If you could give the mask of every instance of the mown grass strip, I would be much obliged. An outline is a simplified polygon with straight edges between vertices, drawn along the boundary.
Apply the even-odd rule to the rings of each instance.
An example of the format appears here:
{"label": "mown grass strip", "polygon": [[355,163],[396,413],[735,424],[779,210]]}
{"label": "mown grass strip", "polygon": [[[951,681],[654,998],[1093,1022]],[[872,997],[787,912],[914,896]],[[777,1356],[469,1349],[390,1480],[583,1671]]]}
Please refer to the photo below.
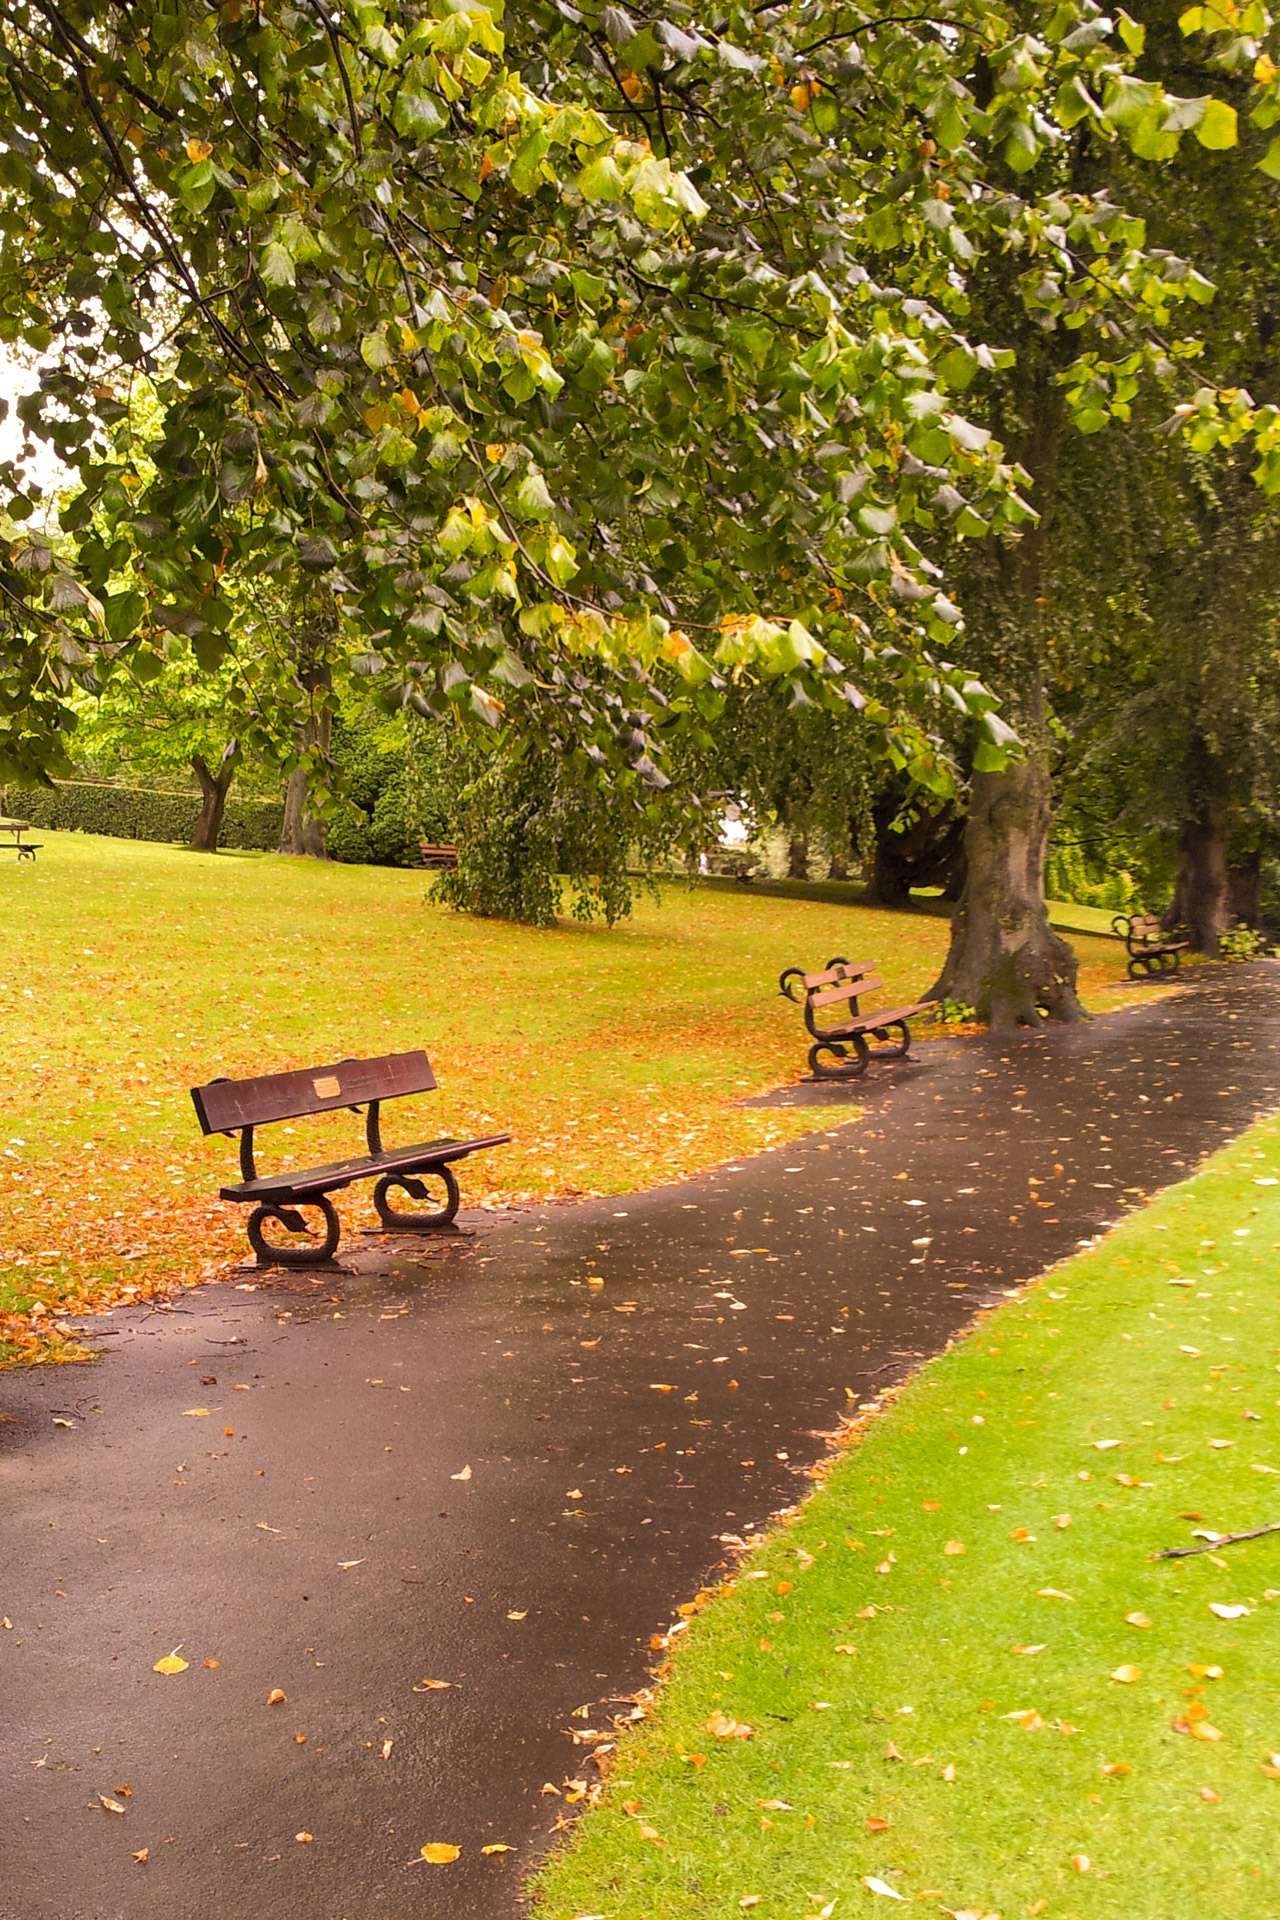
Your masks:
{"label": "mown grass strip", "polygon": [[1176,1562],[1151,1557],[1207,1528],[1224,1534],[1280,1518],[1280,1140],[1267,1121],[1089,1251],[1045,1275],[912,1380],[889,1411],[871,1421],[794,1519],[751,1556],[676,1643],[672,1670],[649,1721],[623,1738],[604,1800],[539,1877],[538,1920],[806,1919],[892,1912],[892,1896],[968,1916],[1070,1916],[1072,1920],[1255,1920],[1280,1911],[1280,1536],[1271,1536]]}

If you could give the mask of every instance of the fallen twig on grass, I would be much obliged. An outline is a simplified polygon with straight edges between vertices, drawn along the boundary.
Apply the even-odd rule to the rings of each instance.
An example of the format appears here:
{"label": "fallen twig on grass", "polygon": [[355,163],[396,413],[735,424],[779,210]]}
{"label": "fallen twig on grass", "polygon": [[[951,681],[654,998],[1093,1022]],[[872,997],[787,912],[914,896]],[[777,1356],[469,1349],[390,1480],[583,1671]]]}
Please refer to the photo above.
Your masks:
{"label": "fallen twig on grass", "polygon": [[1163,1560],[1186,1557],[1213,1551],[1221,1547],[1280,1531],[1280,1520],[1252,1529],[1234,1533],[1218,1535],[1200,1545],[1162,1550],[1153,1556],[1156,1560]]}

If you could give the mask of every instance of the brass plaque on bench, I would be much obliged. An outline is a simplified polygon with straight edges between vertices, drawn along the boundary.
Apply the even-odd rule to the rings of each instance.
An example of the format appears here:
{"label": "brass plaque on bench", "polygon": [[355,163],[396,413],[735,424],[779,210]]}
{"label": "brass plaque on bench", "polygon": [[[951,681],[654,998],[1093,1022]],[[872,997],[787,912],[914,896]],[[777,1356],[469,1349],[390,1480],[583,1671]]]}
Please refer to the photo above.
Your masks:
{"label": "brass plaque on bench", "polygon": [[313,1079],[313,1089],[318,1098],[329,1098],[338,1096],[341,1092],[340,1081],[332,1075]]}

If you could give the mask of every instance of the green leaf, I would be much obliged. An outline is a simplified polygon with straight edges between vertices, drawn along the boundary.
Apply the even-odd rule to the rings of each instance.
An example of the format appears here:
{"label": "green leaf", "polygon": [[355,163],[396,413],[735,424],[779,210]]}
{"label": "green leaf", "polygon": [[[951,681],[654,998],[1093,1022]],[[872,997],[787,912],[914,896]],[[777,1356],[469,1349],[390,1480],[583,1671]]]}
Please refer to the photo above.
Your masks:
{"label": "green leaf", "polygon": [[1238,117],[1235,109],[1223,101],[1214,98],[1207,102],[1203,116],[1195,129],[1196,138],[1204,148],[1215,151],[1224,151],[1238,145]]}
{"label": "green leaf", "polygon": [[213,196],[217,183],[213,161],[205,159],[183,170],[177,181],[178,191],[185,205],[195,212],[202,212]]}
{"label": "green leaf", "polygon": [[268,285],[276,287],[292,286],[296,284],[295,262],[286,248],[278,240],[267,243],[260,257],[259,267],[263,279]]}
{"label": "green leaf", "polygon": [[374,331],[365,335],[360,344],[360,355],[365,364],[373,371],[383,370],[392,364],[393,356],[384,332]]}
{"label": "green leaf", "polygon": [[622,176],[612,155],[606,153],[591,161],[577,176],[577,188],[587,202],[613,202],[621,200],[626,192]]}
{"label": "green leaf", "polygon": [[1280,180],[1280,134],[1271,142],[1264,156],[1257,164],[1258,168],[1270,177],[1274,179]]}
{"label": "green leaf", "polygon": [[1144,26],[1140,24],[1122,9],[1118,9],[1115,16],[1120,37],[1131,54],[1138,56],[1144,51],[1146,31]]}
{"label": "green leaf", "polygon": [[422,142],[432,137],[447,125],[448,115],[444,105],[429,93],[404,91],[398,95],[392,114],[393,123],[398,131],[407,137]]}
{"label": "green leaf", "polygon": [[1003,148],[1003,156],[1008,166],[1017,174],[1026,173],[1034,167],[1040,156],[1041,146],[1030,126],[1024,121],[1019,120],[1013,126]]}

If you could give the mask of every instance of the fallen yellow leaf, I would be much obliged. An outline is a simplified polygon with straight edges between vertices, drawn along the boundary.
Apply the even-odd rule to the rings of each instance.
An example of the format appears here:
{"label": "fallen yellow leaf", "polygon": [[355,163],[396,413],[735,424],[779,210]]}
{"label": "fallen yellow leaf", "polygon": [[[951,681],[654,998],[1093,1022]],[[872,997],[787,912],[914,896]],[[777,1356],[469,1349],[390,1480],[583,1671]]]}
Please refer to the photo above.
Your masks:
{"label": "fallen yellow leaf", "polygon": [[205,1407],[198,1407],[184,1410],[184,1417],[208,1417],[210,1414],[210,1409]]}
{"label": "fallen yellow leaf", "polygon": [[145,1846],[132,1854],[132,1858],[139,1864],[146,1864],[149,1858],[149,1848]]}
{"label": "fallen yellow leaf", "polygon": [[1142,1671],[1140,1667],[1130,1664],[1124,1664],[1111,1671],[1110,1677],[1113,1681],[1123,1684],[1130,1684],[1139,1680],[1142,1676]]}
{"label": "fallen yellow leaf", "polygon": [[481,1847],[480,1851],[483,1856],[499,1855],[514,1850],[512,1846],[505,1843],[490,1843]]}
{"label": "fallen yellow leaf", "polygon": [[1102,1764],[1101,1770],[1104,1775],[1113,1777],[1130,1775],[1132,1771],[1131,1767],[1126,1763],[1120,1762]]}
{"label": "fallen yellow leaf", "polygon": [[420,1858],[432,1864],[450,1864],[458,1858],[461,1851],[460,1847],[447,1843],[426,1843],[420,1847]]}
{"label": "fallen yellow leaf", "polygon": [[943,1550],[944,1555],[951,1556],[957,1556],[964,1555],[967,1550],[965,1544],[958,1540],[951,1540],[944,1545]]}
{"label": "fallen yellow leaf", "polygon": [[424,1678],[413,1686],[412,1691],[419,1692],[438,1690],[447,1690],[451,1688],[453,1683],[433,1678]]}
{"label": "fallen yellow leaf", "polygon": [[123,1816],[127,1810],[119,1801],[99,1792],[98,1798],[103,1808],[109,1812]]}
{"label": "fallen yellow leaf", "polygon": [[525,1620],[527,1617],[527,1609],[522,1611],[512,1610],[507,1613],[508,1620],[518,1622]]}
{"label": "fallen yellow leaf", "polygon": [[705,1729],[719,1740],[752,1738],[754,1729],[718,1711],[711,1714],[705,1722]]}
{"label": "fallen yellow leaf", "polygon": [[313,1842],[314,1836],[309,1832],[304,1830],[296,1833],[295,1838],[296,1842],[305,1844]]}
{"label": "fallen yellow leaf", "polygon": [[1080,1874],[1087,1874],[1091,1869],[1091,1862],[1088,1856],[1082,1853],[1071,1855],[1070,1863],[1076,1872]]}
{"label": "fallen yellow leaf", "polygon": [[153,1671],[167,1675],[173,1675],[188,1670],[189,1663],[180,1657],[176,1649],[154,1664]]}
{"label": "fallen yellow leaf", "polygon": [[472,1470],[469,1463],[459,1472],[450,1476],[453,1481],[462,1482],[470,1481],[472,1477]]}
{"label": "fallen yellow leaf", "polygon": [[266,1702],[269,1706],[279,1705],[285,1702],[287,1697],[283,1689],[275,1688],[268,1694]]}
{"label": "fallen yellow leaf", "polygon": [[1140,1611],[1135,1611],[1124,1615],[1125,1623],[1136,1628],[1150,1628],[1152,1624],[1150,1618]]}
{"label": "fallen yellow leaf", "polygon": [[1221,1731],[1214,1727],[1206,1720],[1199,1719],[1190,1723],[1189,1730],[1192,1736],[1202,1741],[1214,1743],[1221,1741],[1224,1737]]}

